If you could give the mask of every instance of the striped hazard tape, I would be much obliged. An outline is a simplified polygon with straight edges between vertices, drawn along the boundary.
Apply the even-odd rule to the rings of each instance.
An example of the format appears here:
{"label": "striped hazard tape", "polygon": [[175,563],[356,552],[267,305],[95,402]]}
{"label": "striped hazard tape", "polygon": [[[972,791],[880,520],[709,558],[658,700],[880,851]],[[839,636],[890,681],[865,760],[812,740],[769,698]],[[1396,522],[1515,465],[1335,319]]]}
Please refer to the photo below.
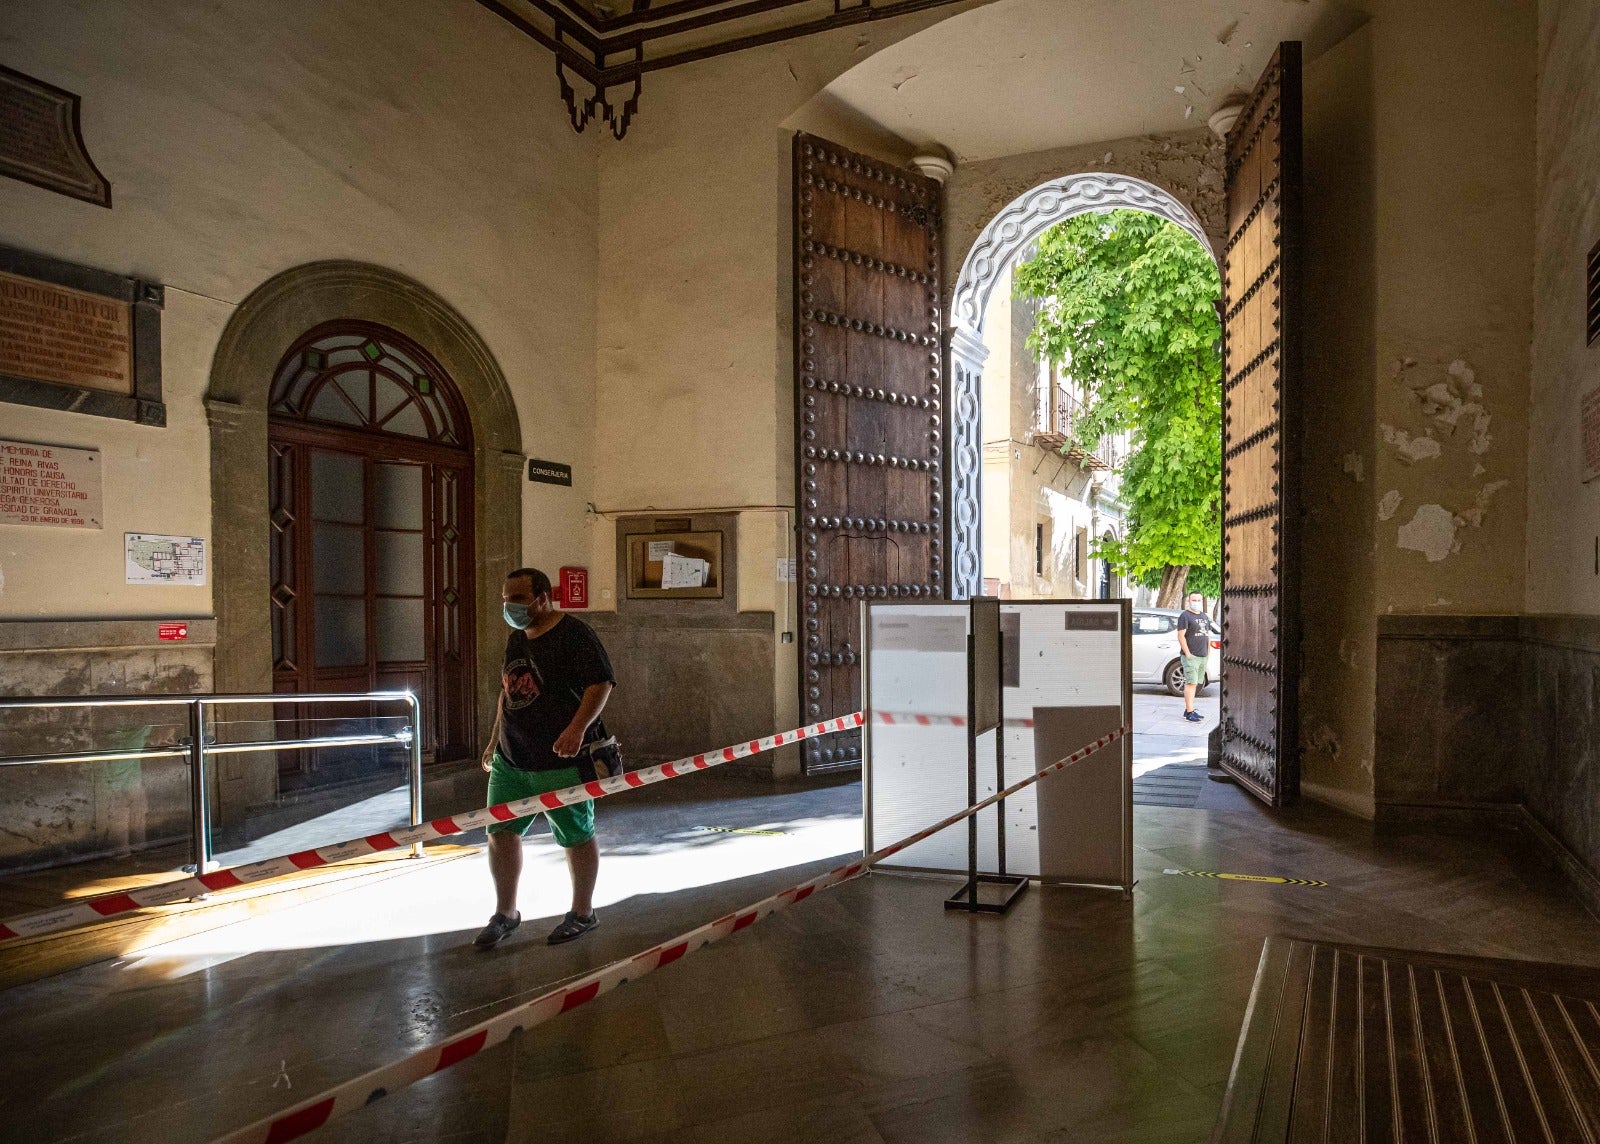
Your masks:
{"label": "striped hazard tape", "polygon": [[[906,725],[929,726],[943,725],[965,727],[968,720],[963,716],[944,715],[924,713],[873,711],[872,718],[875,723],[886,725]],[[1004,726],[1032,728],[1035,724],[1033,719],[1008,718],[1003,720]]]}
{"label": "striped hazard tape", "polygon": [[671,779],[765,752],[784,744],[858,728],[865,722],[860,711],[849,715],[624,774],[429,822],[142,888],[83,899],[64,905],[0,920],[0,943],[79,927],[147,907],[168,905],[207,893],[461,833],[489,825]]}
{"label": "striped hazard tape", "polygon": [[551,1019],[743,929],[818,892],[854,878],[873,866],[1057,771],[1075,763],[1127,734],[1124,726],[1009,787],[902,840],[706,924],[634,956],[617,961],[472,1026],[442,1044],[424,1049],[307,1099],[289,1109],[221,1137],[216,1144],[284,1144],[413,1083],[478,1054],[518,1033]]}
{"label": "striped hazard tape", "polygon": [[1164,869],[1163,874],[1170,875],[1258,883],[1301,886],[1319,888],[1327,888],[1330,884],[1323,881],[1267,875],[1257,875],[1186,869]]}

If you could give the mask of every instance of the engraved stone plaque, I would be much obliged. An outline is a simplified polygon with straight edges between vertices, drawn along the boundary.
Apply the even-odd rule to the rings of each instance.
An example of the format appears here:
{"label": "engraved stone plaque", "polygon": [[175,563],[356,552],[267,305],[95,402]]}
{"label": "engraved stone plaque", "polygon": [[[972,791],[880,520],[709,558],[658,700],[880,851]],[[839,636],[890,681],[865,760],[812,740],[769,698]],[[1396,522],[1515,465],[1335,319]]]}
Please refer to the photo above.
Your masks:
{"label": "engraved stone plaque", "polygon": [[0,525],[33,525],[96,529],[101,527],[102,491],[100,454],[98,450],[0,440]]}
{"label": "engraved stone plaque", "polygon": [[110,208],[112,187],[90,158],[81,136],[79,96],[0,65],[0,173],[43,188]]}

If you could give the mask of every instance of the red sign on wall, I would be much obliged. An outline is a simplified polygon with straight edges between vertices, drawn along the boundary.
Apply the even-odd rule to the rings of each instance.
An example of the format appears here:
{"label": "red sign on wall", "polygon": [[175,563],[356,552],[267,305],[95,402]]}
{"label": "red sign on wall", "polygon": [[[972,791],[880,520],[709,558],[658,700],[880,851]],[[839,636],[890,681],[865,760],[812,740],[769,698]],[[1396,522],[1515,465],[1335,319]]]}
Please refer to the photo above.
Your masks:
{"label": "red sign on wall", "polygon": [[561,606],[568,609],[585,609],[588,605],[588,573],[586,568],[569,566],[559,569],[559,594]]}
{"label": "red sign on wall", "polygon": [[185,641],[188,637],[188,628],[186,623],[178,622],[174,623],[159,623],[158,628],[158,639],[163,642],[172,641]]}

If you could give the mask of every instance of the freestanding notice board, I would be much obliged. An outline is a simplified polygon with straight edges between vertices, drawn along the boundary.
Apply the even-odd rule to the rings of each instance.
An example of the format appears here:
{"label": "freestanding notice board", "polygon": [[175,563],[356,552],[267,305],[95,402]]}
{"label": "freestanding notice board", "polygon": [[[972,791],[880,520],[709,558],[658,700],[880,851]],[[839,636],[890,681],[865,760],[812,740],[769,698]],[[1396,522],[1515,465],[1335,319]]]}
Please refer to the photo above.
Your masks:
{"label": "freestanding notice board", "polygon": [[[990,673],[971,671],[968,647],[972,613],[967,603],[871,602],[865,605],[863,694],[867,728],[863,783],[866,848],[903,836],[968,806],[969,742],[966,723],[970,685]],[[1130,604],[1123,601],[1001,601],[999,695],[991,710],[1004,710],[1002,726],[976,736],[976,758],[994,759],[998,734],[1004,784],[1015,783],[1131,720]],[[1004,870],[1048,882],[1108,887],[1130,893],[1133,885],[1131,737],[1126,737],[978,814],[978,869],[992,875]],[[885,862],[884,867],[953,874],[968,871],[967,832],[952,828]],[[977,765],[977,798],[994,793],[999,787],[995,765]]]}

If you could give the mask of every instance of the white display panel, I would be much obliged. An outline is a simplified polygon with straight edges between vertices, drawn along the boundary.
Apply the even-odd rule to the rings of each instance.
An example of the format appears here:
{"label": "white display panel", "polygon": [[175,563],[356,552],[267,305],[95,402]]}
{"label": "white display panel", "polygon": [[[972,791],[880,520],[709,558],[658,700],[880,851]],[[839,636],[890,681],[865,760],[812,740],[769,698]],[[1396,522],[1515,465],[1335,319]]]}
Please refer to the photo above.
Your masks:
{"label": "white display panel", "polygon": [[[868,849],[893,842],[967,806],[967,735],[965,727],[949,720],[967,715],[967,645],[969,609],[963,604],[871,605],[867,618],[867,659],[864,686],[869,716],[869,773],[864,784]],[[967,831],[951,828],[901,853],[884,865],[940,869],[966,869]],[[915,722],[917,714],[935,717],[926,725]],[[894,722],[879,720],[880,713]]]}
{"label": "white display panel", "polygon": [[[968,805],[966,728],[953,723],[901,721],[900,716],[966,717],[969,613],[966,603],[869,606],[865,699],[871,716],[864,787],[870,848],[911,833]],[[1003,632],[1004,783],[1015,783],[1125,721],[1129,664],[1125,663],[1122,602],[1005,602],[1001,608]],[[1005,806],[1006,872],[1055,880],[1127,886],[1131,787],[1125,744],[1120,743],[1007,799]],[[968,869],[967,829],[962,823],[897,856],[886,865],[963,873]],[[978,798],[997,790],[995,736],[992,731],[977,740]],[[985,874],[999,872],[995,810],[979,815],[979,870]]]}

